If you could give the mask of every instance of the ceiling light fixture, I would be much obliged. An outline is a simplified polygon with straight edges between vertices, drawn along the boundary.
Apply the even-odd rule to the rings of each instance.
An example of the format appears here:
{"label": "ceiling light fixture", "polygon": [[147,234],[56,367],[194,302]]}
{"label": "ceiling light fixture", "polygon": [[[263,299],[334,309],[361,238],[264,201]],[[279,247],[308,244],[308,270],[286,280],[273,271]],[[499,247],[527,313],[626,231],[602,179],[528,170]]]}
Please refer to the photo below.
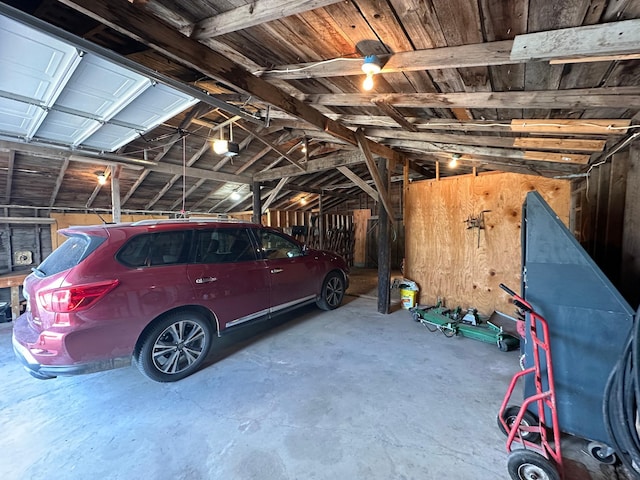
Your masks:
{"label": "ceiling light fixture", "polygon": [[214,140],[213,145],[213,149],[216,154],[223,155],[231,157],[239,154],[239,145],[233,142],[233,135],[232,128],[233,122],[230,125],[230,139],[226,140],[223,138],[222,129],[220,129],[220,139]]}
{"label": "ceiling light fixture", "polygon": [[454,155],[453,153],[449,163],[449,167],[454,168],[457,166],[457,160],[461,158],[461,154],[457,153],[455,153]]}
{"label": "ceiling light fixture", "polygon": [[101,172],[96,172],[96,176],[99,184],[101,185],[105,185],[107,180],[107,178],[105,174]]}
{"label": "ceiling light fixture", "polygon": [[240,200],[241,196],[239,192],[235,191],[231,193],[230,198],[233,202],[234,201]]}
{"label": "ceiling light fixture", "polygon": [[381,70],[381,63],[379,59],[376,55],[369,55],[364,57],[364,62],[362,66],[362,71],[366,74],[366,78],[363,83],[363,89],[367,91],[371,90],[374,84],[373,79],[373,75],[378,74]]}

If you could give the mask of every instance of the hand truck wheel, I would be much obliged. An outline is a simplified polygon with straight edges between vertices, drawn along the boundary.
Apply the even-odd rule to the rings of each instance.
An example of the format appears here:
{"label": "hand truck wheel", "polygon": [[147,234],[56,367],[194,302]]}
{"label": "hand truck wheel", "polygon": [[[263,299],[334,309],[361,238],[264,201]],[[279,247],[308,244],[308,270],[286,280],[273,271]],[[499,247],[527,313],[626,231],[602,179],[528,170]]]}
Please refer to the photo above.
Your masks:
{"label": "hand truck wheel", "polygon": [[[502,418],[510,429],[512,427],[520,410],[520,407],[516,405],[512,405],[507,407],[503,413]],[[527,410],[524,414],[521,421],[521,425],[529,427],[530,426],[535,426],[539,425],[539,421],[537,417]],[[537,442],[540,437],[539,433],[531,431],[521,431],[520,435],[522,439],[531,442]],[[498,426],[502,433],[508,436],[509,432],[505,428],[498,415],[497,420]]]}
{"label": "hand truck wheel", "polygon": [[508,472],[512,480],[561,480],[556,467],[550,460],[539,454],[530,450],[519,449],[512,451],[508,458],[507,464]]}
{"label": "hand truck wheel", "polygon": [[602,444],[598,442],[590,442],[587,447],[589,454],[595,459],[599,462],[608,465],[614,465],[618,460],[614,450],[610,447],[606,445]]}

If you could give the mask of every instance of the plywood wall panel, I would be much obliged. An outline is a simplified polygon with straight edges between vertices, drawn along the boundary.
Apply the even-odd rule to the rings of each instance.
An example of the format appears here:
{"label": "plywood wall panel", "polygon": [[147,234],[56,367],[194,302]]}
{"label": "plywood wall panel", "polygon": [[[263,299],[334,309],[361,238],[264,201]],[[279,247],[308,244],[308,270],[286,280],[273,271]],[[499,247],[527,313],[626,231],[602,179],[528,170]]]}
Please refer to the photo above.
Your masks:
{"label": "plywood wall panel", "polygon": [[354,266],[359,267],[364,267],[366,263],[366,257],[367,247],[366,243],[368,222],[371,216],[371,209],[359,209],[353,211],[354,233]]}
{"label": "plywood wall panel", "polygon": [[[52,250],[55,250],[60,244],[64,242],[65,237],[57,234],[58,230],[72,226],[81,226],[103,224],[103,218],[105,222],[111,222],[113,217],[109,214],[101,213],[99,217],[97,214],[71,213],[51,213],[49,217],[55,219],[55,223],[51,225],[51,236]],[[166,219],[170,217],[163,215],[141,215],[121,214],[121,222],[133,222],[142,220],[157,219]]]}
{"label": "plywood wall panel", "polygon": [[[450,307],[476,307],[481,314],[488,315],[496,310],[511,314],[513,310],[506,295],[498,287],[499,283],[505,283],[519,290],[521,262],[521,208],[527,191],[538,190],[564,222],[568,224],[570,200],[570,185],[569,181],[506,173],[490,173],[477,176],[459,176],[445,179],[411,183],[408,188],[406,206],[405,275],[420,285],[420,304],[435,304],[440,297]],[[483,210],[488,210],[484,213],[485,229],[480,230],[480,242],[478,247],[478,228],[467,228],[468,217],[478,217]]]}

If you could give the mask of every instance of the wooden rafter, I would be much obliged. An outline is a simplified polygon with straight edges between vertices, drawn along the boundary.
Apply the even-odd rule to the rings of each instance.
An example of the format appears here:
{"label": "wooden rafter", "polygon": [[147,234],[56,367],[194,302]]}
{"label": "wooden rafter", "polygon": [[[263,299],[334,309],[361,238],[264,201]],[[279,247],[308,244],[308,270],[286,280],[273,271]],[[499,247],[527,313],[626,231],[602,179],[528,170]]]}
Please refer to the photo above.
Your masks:
{"label": "wooden rafter", "polygon": [[379,197],[385,210],[388,215],[389,219],[394,219],[392,204],[388,192],[387,187],[383,181],[380,173],[370,150],[369,149],[362,130],[357,130],[356,133],[360,149],[365,158],[365,162],[370,173],[374,181]]}
{"label": "wooden rafter", "polygon": [[[90,208],[98,194],[103,186],[99,183],[98,183],[87,201],[85,205],[86,208]],[[102,174],[106,177],[104,178],[109,178],[111,171],[111,170],[110,166],[107,166]]]}
{"label": "wooden rafter", "polygon": [[341,166],[336,168],[346,177],[359,187],[372,198],[377,202],[379,198],[378,192],[374,189],[366,182],[346,166]]}
{"label": "wooden rafter", "polygon": [[[252,74],[238,64],[221,54],[169,27],[161,21],[148,15],[145,10],[127,2],[123,2],[115,9],[108,0],[59,0],[64,4],[112,28],[125,36],[133,38],[177,62],[188,67],[193,68],[212,78],[235,87],[244,92],[262,99],[272,105],[308,122],[318,128],[330,132],[337,137],[345,139],[353,145],[358,145],[354,132],[343,125],[323,115],[319,110],[288,94],[281,89]],[[387,147],[367,140],[369,149],[377,155],[392,159],[401,155]]]}
{"label": "wooden rafter", "polygon": [[241,30],[264,23],[329,5],[342,0],[255,0],[250,3],[202,20],[194,26],[191,37],[197,40],[205,39]]}
{"label": "wooden rafter", "polygon": [[412,132],[417,132],[418,130],[416,126],[407,121],[405,117],[393,106],[382,100],[375,100],[374,104],[384,112],[397,123],[405,130]]}
{"label": "wooden rafter", "polygon": [[275,200],[277,196],[284,186],[289,179],[289,177],[283,177],[278,183],[276,187],[272,190],[262,206],[262,213],[265,213],[271,203]]}
{"label": "wooden rafter", "polygon": [[56,183],[53,189],[51,196],[49,200],[49,207],[53,207],[64,178],[66,172],[69,164],[69,158],[65,158],[62,164],[56,180]]}
{"label": "wooden rafter", "polygon": [[306,102],[325,106],[344,107],[366,107],[377,101],[383,101],[395,107],[416,108],[451,108],[455,107],[468,108],[507,108],[550,109],[627,108],[640,106],[640,87],[612,87],[560,90],[493,92],[436,93],[368,94],[353,93],[347,94],[310,94],[303,96]]}

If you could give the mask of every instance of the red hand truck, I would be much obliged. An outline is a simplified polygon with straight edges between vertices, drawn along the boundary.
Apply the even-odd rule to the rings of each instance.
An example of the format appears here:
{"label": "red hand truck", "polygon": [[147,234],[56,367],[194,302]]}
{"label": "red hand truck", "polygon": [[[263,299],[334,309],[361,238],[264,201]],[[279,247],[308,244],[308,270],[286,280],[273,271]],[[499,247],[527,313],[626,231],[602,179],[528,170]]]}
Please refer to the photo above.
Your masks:
{"label": "red hand truck", "polygon": [[[507,435],[506,448],[509,453],[507,464],[508,472],[513,480],[561,480],[564,476],[561,450],[560,431],[557,410],[548,328],[546,320],[536,312],[528,302],[504,285],[500,284],[501,288],[511,296],[516,307],[529,314],[529,337],[532,343],[533,365],[516,373],[511,380],[498,414],[498,426]],[[509,406],[510,399],[518,382],[528,376],[534,376],[535,394],[526,398],[520,406]],[[538,418],[527,409],[533,405],[537,408]],[[541,358],[543,354],[546,361],[546,370],[541,369]],[[549,420],[546,411],[551,413]]]}

